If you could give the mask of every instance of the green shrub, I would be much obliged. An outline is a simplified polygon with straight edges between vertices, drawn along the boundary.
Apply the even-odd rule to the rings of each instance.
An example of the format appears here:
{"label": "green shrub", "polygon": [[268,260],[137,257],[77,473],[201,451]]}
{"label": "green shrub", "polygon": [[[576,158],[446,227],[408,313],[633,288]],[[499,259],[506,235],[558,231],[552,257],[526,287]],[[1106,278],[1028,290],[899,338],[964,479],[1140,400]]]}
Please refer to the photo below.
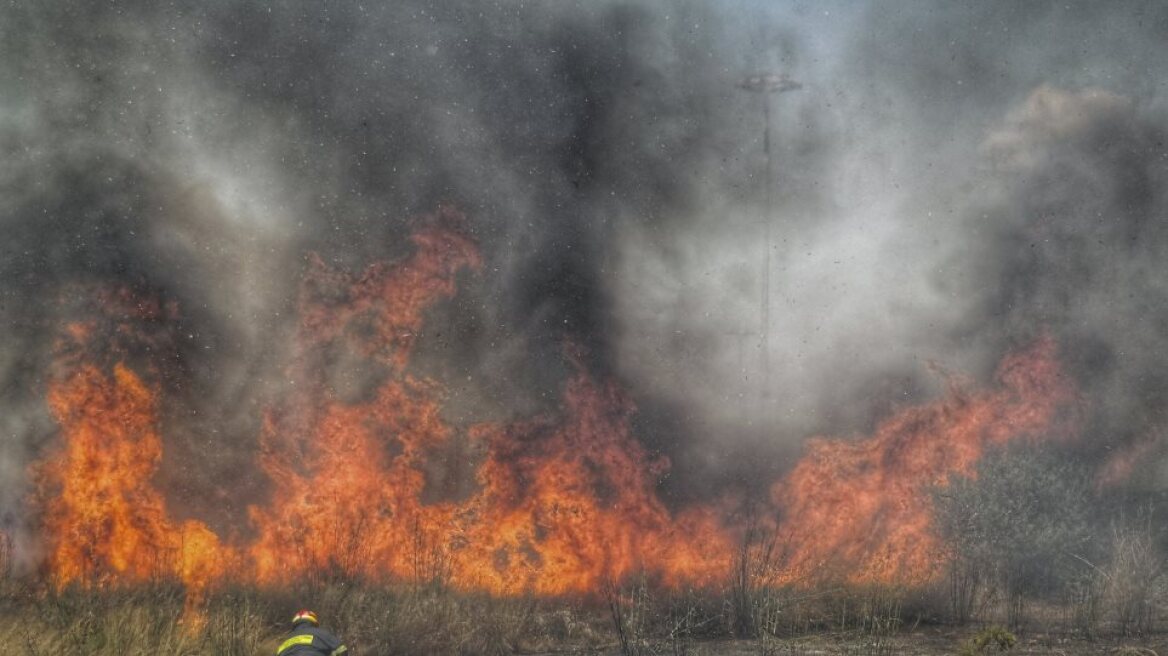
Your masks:
{"label": "green shrub", "polygon": [[1006,652],[1013,648],[1017,641],[1016,636],[1008,630],[998,626],[991,626],[982,630],[963,644],[958,652],[960,656],[974,656],[994,652]]}

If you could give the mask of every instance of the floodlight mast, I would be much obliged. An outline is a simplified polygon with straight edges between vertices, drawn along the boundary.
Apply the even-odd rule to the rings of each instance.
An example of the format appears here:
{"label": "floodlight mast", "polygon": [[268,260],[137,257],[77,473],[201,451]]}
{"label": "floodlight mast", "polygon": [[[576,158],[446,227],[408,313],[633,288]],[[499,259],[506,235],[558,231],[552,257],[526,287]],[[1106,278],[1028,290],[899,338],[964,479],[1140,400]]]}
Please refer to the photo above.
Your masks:
{"label": "floodlight mast", "polygon": [[760,318],[760,341],[759,346],[763,369],[762,398],[767,399],[771,395],[769,334],[770,324],[770,294],[772,225],[774,201],[773,157],[771,145],[771,99],[773,95],[796,90],[802,88],[802,84],[789,78],[787,74],[761,73],[744,78],[739,82],[738,87],[749,92],[762,94],[764,101],[764,114],[763,145],[766,162],[766,176],[764,182],[766,193],[765,213],[762,220],[763,225],[762,292]]}

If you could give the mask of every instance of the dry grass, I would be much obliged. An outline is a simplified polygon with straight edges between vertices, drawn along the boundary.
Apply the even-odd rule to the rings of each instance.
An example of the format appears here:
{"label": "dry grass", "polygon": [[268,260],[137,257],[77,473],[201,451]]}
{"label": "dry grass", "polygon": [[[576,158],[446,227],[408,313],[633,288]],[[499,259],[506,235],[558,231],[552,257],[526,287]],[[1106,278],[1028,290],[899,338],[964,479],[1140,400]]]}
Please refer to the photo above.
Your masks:
{"label": "dry grass", "polygon": [[[248,589],[215,591],[197,616],[183,618],[184,592],[174,585],[156,585],[127,590],[91,591],[75,589],[52,593],[13,581],[0,582],[0,641],[6,653],[39,656],[66,654],[141,656],[148,654],[247,656],[273,653],[284,632],[287,616],[301,606],[313,607],[344,638],[355,654],[413,655],[484,655],[556,653],[655,656],[839,654],[843,655],[952,654],[977,632],[922,619],[921,605],[931,600],[944,608],[944,594],[919,598],[919,592],[878,586],[807,589],[760,586],[753,589],[752,621],[759,635],[750,639],[734,639],[741,620],[733,591],[662,591],[642,577],[616,585],[598,599],[500,599],[478,594],[455,593],[438,586],[371,586],[336,581],[280,591]],[[1085,642],[1064,633],[1019,635],[1019,652],[1024,640],[1033,653],[1109,653],[1103,642]],[[1165,653],[1152,634],[1140,643]],[[1115,623],[1111,639],[1130,641]],[[1106,614],[1124,614],[1120,608],[1107,607]]]}
{"label": "dry grass", "polygon": [[612,639],[597,609],[562,600],[555,604],[527,599],[497,599],[485,595],[457,594],[441,589],[389,588],[343,584],[276,592],[256,590],[221,590],[210,596],[198,613],[185,615],[182,589],[166,585],[102,591],[70,589],[54,593],[9,584],[1,596],[0,642],[14,653],[42,656],[65,654],[132,656],[163,653],[182,655],[248,656],[273,653],[286,628],[286,620],[299,607],[315,608],[327,625],[343,637],[354,653],[413,655],[458,654],[490,656],[567,647],[582,651],[610,644]]}

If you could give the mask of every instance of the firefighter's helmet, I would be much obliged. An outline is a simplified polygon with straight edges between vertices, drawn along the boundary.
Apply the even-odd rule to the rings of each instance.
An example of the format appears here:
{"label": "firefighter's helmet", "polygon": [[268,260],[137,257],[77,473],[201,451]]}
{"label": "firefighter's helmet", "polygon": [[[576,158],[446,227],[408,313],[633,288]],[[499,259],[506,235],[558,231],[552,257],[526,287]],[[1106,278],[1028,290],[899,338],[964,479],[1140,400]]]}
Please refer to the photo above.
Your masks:
{"label": "firefighter's helmet", "polygon": [[299,610],[292,619],[292,624],[294,627],[300,623],[307,622],[315,626],[319,626],[319,621],[316,614],[310,610]]}

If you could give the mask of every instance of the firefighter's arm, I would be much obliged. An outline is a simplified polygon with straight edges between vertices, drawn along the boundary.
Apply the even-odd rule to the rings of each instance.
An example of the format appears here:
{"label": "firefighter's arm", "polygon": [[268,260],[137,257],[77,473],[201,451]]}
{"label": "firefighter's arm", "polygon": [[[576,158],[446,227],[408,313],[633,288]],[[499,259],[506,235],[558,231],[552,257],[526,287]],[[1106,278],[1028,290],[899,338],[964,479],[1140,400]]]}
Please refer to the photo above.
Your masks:
{"label": "firefighter's arm", "polygon": [[329,656],[340,656],[348,654],[347,647],[343,644],[339,638],[329,633],[326,646],[333,649],[329,652]]}

